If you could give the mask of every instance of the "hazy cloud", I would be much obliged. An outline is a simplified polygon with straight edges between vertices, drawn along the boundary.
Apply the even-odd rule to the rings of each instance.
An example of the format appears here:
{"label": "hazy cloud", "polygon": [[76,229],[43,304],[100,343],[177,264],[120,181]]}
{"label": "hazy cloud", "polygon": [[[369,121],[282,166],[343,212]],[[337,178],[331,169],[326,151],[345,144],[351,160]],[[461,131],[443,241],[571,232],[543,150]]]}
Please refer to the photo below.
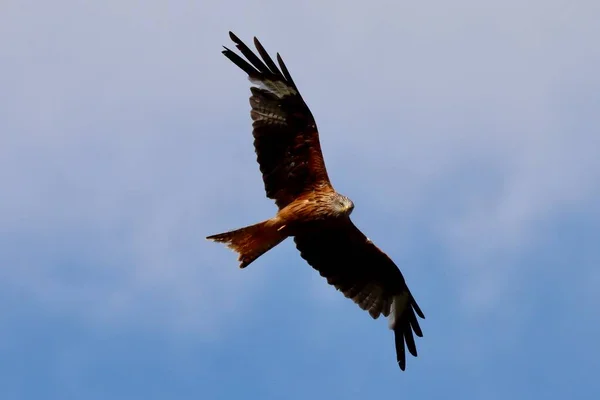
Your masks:
{"label": "hazy cloud", "polygon": [[[53,309],[85,311],[95,317],[140,323],[139,319],[170,326],[196,326],[209,333],[251,297],[250,292],[264,284],[265,267],[242,272],[235,269],[235,255],[204,241],[204,236],[271,216],[275,207],[265,198],[251,146],[247,80],[218,53],[231,28],[247,41],[256,34],[270,52],[281,52],[318,121],[327,163],[336,187],[357,201],[356,219],[375,241],[396,258],[408,257],[418,245],[415,231],[449,252],[450,276],[467,298],[489,307],[497,303],[507,282],[517,278],[514,257],[544,236],[545,223],[586,206],[597,216],[600,162],[597,156],[600,55],[592,38],[599,36],[597,2],[505,2],[487,5],[471,1],[414,4],[391,2],[348,6],[337,1],[297,3],[293,10],[279,2],[264,1],[250,5],[216,2],[90,2],[60,1],[51,3],[11,2],[4,4],[0,26],[3,98],[1,102],[0,177],[5,194],[0,202],[2,281]],[[405,266],[424,293],[428,281],[438,279],[426,270]],[[317,279],[317,287],[332,291]]]}

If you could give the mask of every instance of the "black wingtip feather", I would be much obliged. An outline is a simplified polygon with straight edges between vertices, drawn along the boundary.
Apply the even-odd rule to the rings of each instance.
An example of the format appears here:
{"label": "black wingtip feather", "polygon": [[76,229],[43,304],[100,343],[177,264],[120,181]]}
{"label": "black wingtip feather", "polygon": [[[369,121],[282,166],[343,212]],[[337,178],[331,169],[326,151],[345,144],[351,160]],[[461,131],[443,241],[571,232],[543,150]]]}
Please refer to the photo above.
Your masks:
{"label": "black wingtip feather", "polygon": [[404,337],[407,348],[409,350],[410,354],[417,358],[418,355],[413,335],[412,329],[410,325],[411,324],[405,324],[404,329]]}
{"label": "black wingtip feather", "polygon": [[295,88],[297,89],[297,88],[282,58],[278,52],[276,56],[276,57],[282,72],[287,81]]}
{"label": "black wingtip feather", "polygon": [[251,78],[260,78],[261,73],[272,79],[279,79],[285,82],[297,91],[298,89],[279,53],[276,54],[276,58],[279,65],[279,68],[260,42],[257,37],[253,38],[254,44],[262,60],[237,36],[231,31],[229,31],[229,37],[235,44],[237,48],[247,60],[245,60],[237,54],[224,46],[225,50],[221,52],[239,67],[245,71]]}
{"label": "black wingtip feather", "polygon": [[411,325],[414,332],[418,337],[423,337],[423,334],[418,322],[417,318],[413,310],[411,308],[409,316],[410,324]]}
{"label": "black wingtip feather", "polygon": [[231,31],[229,31],[229,36],[232,41],[237,44],[240,43],[242,43],[241,39]]}
{"label": "black wingtip feather", "polygon": [[241,69],[245,71],[250,77],[255,77],[261,73],[251,65],[237,54],[224,46],[222,47],[226,48],[222,52],[226,57]]}
{"label": "black wingtip feather", "polygon": [[394,331],[396,352],[397,358],[397,362],[401,370],[405,372],[406,364],[406,357],[405,352],[404,337],[403,332],[399,331]]}
{"label": "black wingtip feather", "polygon": [[274,74],[272,72],[258,56],[244,43],[240,40],[236,38],[237,39],[235,42],[238,49],[247,59],[255,68],[264,74],[270,75]]}
{"label": "black wingtip feather", "polygon": [[417,357],[418,353],[415,340],[415,336],[422,338],[423,334],[418,322],[415,312],[420,313],[418,307],[409,307],[399,320],[396,323],[393,329],[395,341],[397,360],[401,370],[404,371],[406,366],[406,349],[412,356]]}
{"label": "black wingtip feather", "polygon": [[262,45],[258,39],[258,38],[254,37],[254,44],[263,60],[272,73],[282,80],[285,80],[285,78],[281,72],[268,53]]}
{"label": "black wingtip feather", "polygon": [[412,303],[412,307],[420,318],[425,319],[425,315],[424,314],[418,305],[411,293]]}

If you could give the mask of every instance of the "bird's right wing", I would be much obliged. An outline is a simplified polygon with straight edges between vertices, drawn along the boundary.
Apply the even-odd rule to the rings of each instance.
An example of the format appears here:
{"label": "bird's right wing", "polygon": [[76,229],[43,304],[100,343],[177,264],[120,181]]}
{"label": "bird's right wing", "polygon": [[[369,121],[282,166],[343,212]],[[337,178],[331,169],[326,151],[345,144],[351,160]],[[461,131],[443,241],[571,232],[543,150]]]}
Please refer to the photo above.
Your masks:
{"label": "bird's right wing", "polygon": [[226,47],[223,54],[248,74],[249,79],[255,86],[251,87],[250,105],[255,149],[262,176],[267,197],[273,199],[281,210],[300,195],[314,189],[325,189],[331,187],[320,147],[318,130],[311,112],[301,96],[281,57],[276,54],[281,71],[255,37],[254,43],[262,59],[252,52],[237,36],[230,32],[230,37],[247,61]]}
{"label": "bird's right wing", "polygon": [[329,284],[334,286],[343,293],[345,297],[350,298],[375,319],[382,315],[390,317],[390,328],[394,331],[397,359],[401,369],[405,370],[405,344],[411,354],[416,357],[417,352],[413,334],[423,336],[416,315],[424,319],[423,314],[409,290],[402,274],[393,261],[371,241],[348,219],[346,223],[334,226],[326,226],[312,229],[305,234],[297,235],[294,239],[297,248],[304,259],[325,278]]}

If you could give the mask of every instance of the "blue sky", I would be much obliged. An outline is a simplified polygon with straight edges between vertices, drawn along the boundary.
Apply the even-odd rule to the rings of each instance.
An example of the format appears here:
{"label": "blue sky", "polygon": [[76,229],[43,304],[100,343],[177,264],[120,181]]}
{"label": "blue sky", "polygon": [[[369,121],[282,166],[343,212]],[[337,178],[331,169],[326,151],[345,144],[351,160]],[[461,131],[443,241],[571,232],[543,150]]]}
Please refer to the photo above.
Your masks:
{"label": "blue sky", "polygon": [[[108,1],[8,1],[0,5],[0,184],[0,397],[4,399],[231,399],[375,398],[380,397],[488,399],[590,399],[599,397],[600,278],[600,208],[596,200],[600,194],[600,49],[600,7],[597,1],[407,2],[388,1],[358,2]],[[392,335],[385,321],[374,320],[332,288],[300,258],[289,240],[241,271],[232,252],[203,238],[208,235],[262,220],[275,213],[275,205],[265,197],[251,142],[248,80],[220,52],[231,29],[247,42],[256,34],[270,53],[280,52],[316,118],[329,173],[336,188],[355,201],[354,222],[398,263],[426,316],[417,359],[409,358],[404,374],[396,367]]]}

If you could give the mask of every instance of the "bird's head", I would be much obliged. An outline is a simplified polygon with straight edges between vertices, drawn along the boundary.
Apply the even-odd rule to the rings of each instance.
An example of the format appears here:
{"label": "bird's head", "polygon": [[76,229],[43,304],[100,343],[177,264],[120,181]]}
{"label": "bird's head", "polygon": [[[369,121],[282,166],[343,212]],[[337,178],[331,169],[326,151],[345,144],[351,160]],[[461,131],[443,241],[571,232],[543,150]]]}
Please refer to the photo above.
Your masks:
{"label": "bird's head", "polygon": [[354,203],[347,197],[343,195],[337,194],[334,201],[334,206],[339,213],[339,214],[344,215],[350,215],[352,212],[354,208]]}

